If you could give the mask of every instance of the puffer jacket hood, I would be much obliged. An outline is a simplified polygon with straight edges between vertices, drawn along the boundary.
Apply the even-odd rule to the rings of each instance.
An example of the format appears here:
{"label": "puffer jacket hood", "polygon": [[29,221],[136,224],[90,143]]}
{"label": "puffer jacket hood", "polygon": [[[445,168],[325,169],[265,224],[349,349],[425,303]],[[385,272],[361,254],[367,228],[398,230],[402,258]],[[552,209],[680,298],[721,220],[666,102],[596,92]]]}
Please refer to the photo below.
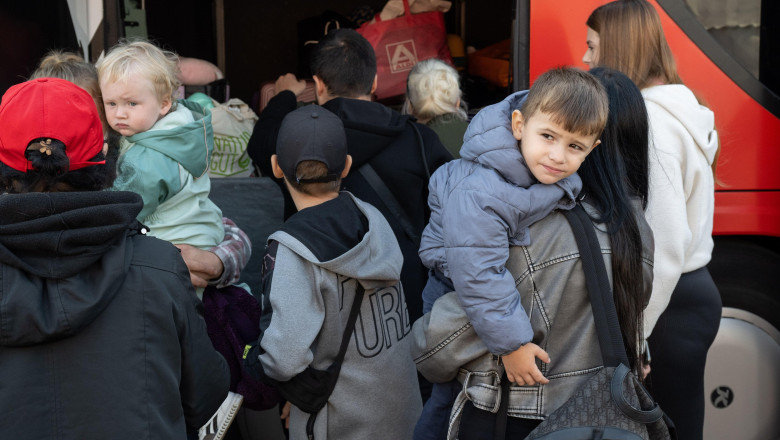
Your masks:
{"label": "puffer jacket hood", "polygon": [[[127,192],[70,192],[65,193],[44,193],[10,194],[0,196],[0,260],[5,267],[0,307],[0,346],[26,346],[63,338],[76,332],[94,320],[111,300],[122,283],[132,256],[124,250],[126,236],[129,229],[141,230],[135,217],[142,207],[140,196]],[[81,280],[79,274],[109,253],[115,254],[125,251],[124,260],[113,259],[98,271],[91,271],[91,277],[98,273],[100,279]]]}
{"label": "puffer jacket hood", "polygon": [[704,155],[711,166],[714,162],[719,144],[717,132],[714,127],[714,113],[708,108],[700,104],[692,91],[683,85],[673,84],[646,88],[641,91],[646,102],[657,105],[679,121]]}
{"label": "puffer jacket hood", "polygon": [[[161,119],[149,130],[126,138],[126,142],[140,145],[157,151],[169,157],[174,161],[182,165],[195,178],[201,177],[207,170],[210,163],[214,147],[214,137],[211,113],[196,103],[186,100],[179,100],[177,109]],[[191,113],[194,121],[186,122],[189,118],[185,113]],[[158,130],[165,130],[165,135],[161,134]]]}

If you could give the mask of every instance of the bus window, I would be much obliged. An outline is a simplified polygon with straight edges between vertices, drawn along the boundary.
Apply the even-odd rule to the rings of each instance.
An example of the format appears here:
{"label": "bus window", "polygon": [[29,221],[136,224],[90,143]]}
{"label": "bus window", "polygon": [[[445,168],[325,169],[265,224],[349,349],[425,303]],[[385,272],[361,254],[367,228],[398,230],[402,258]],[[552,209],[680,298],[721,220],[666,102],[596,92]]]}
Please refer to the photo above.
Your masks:
{"label": "bus window", "polygon": [[780,94],[780,80],[778,80],[776,53],[772,53],[771,46],[777,46],[777,31],[772,31],[774,26],[761,26],[761,22],[771,22],[771,17],[776,17],[778,8],[773,0],[741,0],[737,2],[726,0],[683,0],[696,18],[721,47],[744,68],[776,94]]}
{"label": "bus window", "polygon": [[698,20],[720,45],[746,69],[755,77],[759,78],[760,19],[761,15],[761,0],[741,0],[736,8],[733,2],[725,0],[684,0]]}

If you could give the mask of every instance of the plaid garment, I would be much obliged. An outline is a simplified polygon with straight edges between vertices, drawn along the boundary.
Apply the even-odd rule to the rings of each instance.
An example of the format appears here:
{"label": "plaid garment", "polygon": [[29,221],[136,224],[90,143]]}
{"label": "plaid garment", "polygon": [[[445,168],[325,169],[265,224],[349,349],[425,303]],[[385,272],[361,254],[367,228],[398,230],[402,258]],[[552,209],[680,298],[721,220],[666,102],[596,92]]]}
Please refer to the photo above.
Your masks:
{"label": "plaid garment", "polygon": [[225,232],[225,236],[222,242],[218,245],[211,249],[220,259],[223,263],[224,269],[221,276],[215,279],[209,281],[209,285],[221,288],[238,282],[241,271],[246,265],[251,256],[251,242],[248,236],[229,218],[223,217],[223,223]]}

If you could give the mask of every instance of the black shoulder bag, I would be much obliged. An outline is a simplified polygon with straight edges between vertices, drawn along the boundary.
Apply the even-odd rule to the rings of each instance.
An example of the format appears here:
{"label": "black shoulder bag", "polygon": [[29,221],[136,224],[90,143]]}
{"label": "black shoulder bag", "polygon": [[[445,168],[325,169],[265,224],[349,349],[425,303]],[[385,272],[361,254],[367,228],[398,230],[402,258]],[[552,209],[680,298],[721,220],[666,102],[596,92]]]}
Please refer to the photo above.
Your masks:
{"label": "black shoulder bag", "polygon": [[[677,438],[673,423],[664,413],[638,379],[630,370],[609,281],[599,243],[592,222],[582,206],[578,204],[573,210],[563,212],[573,231],[579,250],[603,360],[604,367],[579,388],[563,405],[547,417],[526,437],[530,440],[585,440],[589,439],[620,440],[672,440]],[[502,387],[509,387],[508,381],[502,381]],[[499,414],[506,415],[506,411],[499,408]],[[507,402],[502,398],[502,406]]]}
{"label": "black shoulder bag", "polygon": [[[358,281],[355,297],[352,304],[346,326],[343,331],[341,343],[338,355],[331,365],[326,370],[319,370],[309,366],[302,372],[287,381],[281,382],[269,378],[263,374],[260,379],[276,387],[283,398],[310,415],[306,427],[307,436],[309,440],[314,440],[313,429],[317,414],[326,404],[334,389],[340,373],[341,366],[353,332],[364,294],[364,289]],[[261,349],[259,343],[248,352],[246,363],[249,370],[255,372],[262,371],[258,357]]]}

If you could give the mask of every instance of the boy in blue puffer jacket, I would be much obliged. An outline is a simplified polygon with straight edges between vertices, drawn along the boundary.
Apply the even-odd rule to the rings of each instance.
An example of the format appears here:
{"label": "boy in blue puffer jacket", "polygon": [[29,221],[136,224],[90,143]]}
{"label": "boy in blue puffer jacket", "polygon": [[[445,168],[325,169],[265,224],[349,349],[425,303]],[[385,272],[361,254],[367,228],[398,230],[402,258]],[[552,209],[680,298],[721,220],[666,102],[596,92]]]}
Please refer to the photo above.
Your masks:
{"label": "boy in blue puffer jacket", "polygon": [[[435,300],[449,291],[455,290],[476,332],[491,352],[501,357],[509,380],[521,386],[548,382],[536,365],[536,357],[548,364],[548,353],[532,342],[533,330],[516,290],[513,276],[505,268],[510,246],[530,244],[528,227],[555,209],[571,209],[581,188],[581,181],[576,172],[589,153],[597,146],[608,115],[608,99],[602,85],[588,73],[576,68],[557,68],[540,75],[529,91],[516,92],[497,104],[486,107],[476,115],[466,131],[460,159],[445,164],[432,175],[429,187],[430,220],[423,233],[420,251],[421,260],[431,271],[423,293],[424,313],[429,312]],[[436,384],[415,429],[414,439],[445,439],[450,410],[461,385],[455,382]]]}

